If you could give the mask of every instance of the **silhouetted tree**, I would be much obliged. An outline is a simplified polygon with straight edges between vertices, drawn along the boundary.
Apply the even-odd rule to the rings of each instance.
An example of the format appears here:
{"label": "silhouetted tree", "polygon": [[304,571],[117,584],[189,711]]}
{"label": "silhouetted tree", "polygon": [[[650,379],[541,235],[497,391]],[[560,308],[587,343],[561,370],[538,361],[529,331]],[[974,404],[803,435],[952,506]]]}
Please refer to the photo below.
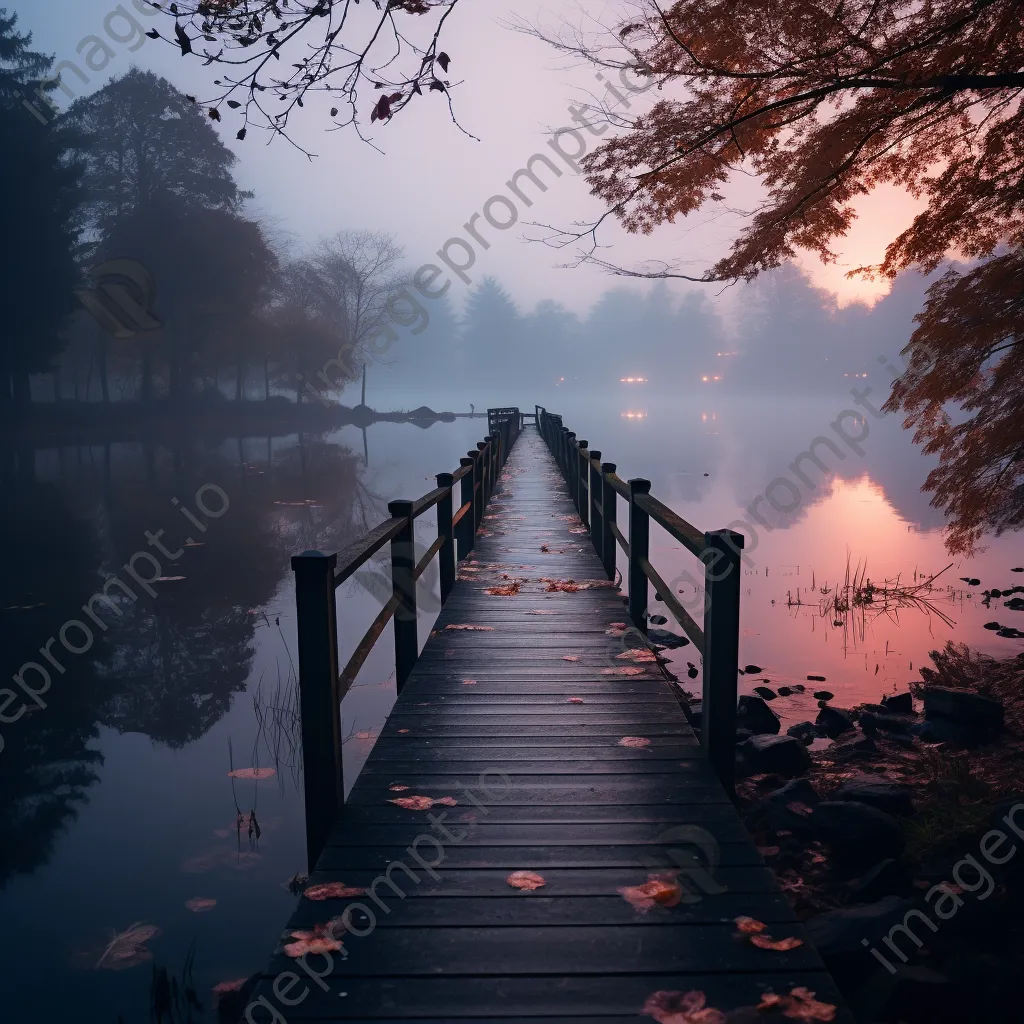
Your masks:
{"label": "silhouetted tree", "polygon": [[38,88],[51,92],[55,85],[40,86],[53,64],[53,58],[30,49],[32,37],[16,31],[17,16],[0,7],[0,138],[4,139],[5,159],[0,162],[0,193],[4,198],[4,281],[0,293],[0,322],[3,326],[3,339],[0,343],[0,412],[14,400],[21,407],[30,402],[29,374],[45,371],[62,346],[57,333],[77,304],[74,294],[77,272],[74,256],[80,228],[77,217],[80,167],[69,151],[72,140],[69,131],[46,125],[28,109],[26,96]]}

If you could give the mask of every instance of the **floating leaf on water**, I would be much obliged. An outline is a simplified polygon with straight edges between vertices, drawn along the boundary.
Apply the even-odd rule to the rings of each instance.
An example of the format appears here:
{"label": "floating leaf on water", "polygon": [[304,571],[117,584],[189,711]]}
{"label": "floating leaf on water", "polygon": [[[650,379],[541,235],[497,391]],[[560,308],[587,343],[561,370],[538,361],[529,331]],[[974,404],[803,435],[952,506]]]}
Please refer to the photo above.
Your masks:
{"label": "floating leaf on water", "polygon": [[214,1007],[216,1007],[224,996],[231,993],[241,991],[248,980],[247,977],[230,981],[218,983],[212,990]]}
{"label": "floating leaf on water", "polygon": [[507,884],[515,888],[525,891],[530,891],[535,890],[546,885],[545,879],[537,873],[523,870],[519,870],[510,874],[507,879]]}
{"label": "floating leaf on water", "polygon": [[160,935],[161,931],[158,927],[147,925],[142,922],[136,922],[123,932],[115,934],[95,964],[93,969],[123,970],[152,960],[152,953],[145,944]]}
{"label": "floating leaf on water", "polygon": [[196,897],[185,902],[185,907],[190,911],[197,913],[205,912],[213,909],[217,903],[217,899]]}
{"label": "floating leaf on water", "polygon": [[269,768],[245,768],[231,771],[228,773],[229,777],[240,779],[255,780],[260,780],[276,775],[275,769]]}
{"label": "floating leaf on water", "polygon": [[340,882],[333,882],[316,885],[306,890],[303,894],[306,898],[315,901],[322,901],[330,899],[344,899],[362,895],[366,892],[365,888],[347,886]]}

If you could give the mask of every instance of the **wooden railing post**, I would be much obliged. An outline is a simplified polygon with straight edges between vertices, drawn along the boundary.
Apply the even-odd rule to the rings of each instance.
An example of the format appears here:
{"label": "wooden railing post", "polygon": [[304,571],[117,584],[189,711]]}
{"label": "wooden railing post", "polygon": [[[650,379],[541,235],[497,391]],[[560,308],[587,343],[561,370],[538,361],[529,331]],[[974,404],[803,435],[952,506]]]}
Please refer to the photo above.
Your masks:
{"label": "wooden railing post", "polygon": [[441,473],[436,476],[437,486],[447,488],[447,493],[439,499],[437,507],[437,516],[438,536],[444,539],[438,553],[439,563],[440,595],[442,604],[446,603],[449,595],[454,586],[456,574],[456,557],[454,539],[453,514],[453,500],[454,476],[450,473]]}
{"label": "wooden railing post", "polygon": [[406,522],[400,532],[391,541],[393,596],[398,602],[393,624],[394,628],[397,691],[401,691],[418,657],[416,586],[414,575],[415,564],[413,502],[406,500],[396,500],[388,503],[388,511],[394,518],[405,518]]}
{"label": "wooden railing post", "polygon": [[701,738],[708,760],[729,795],[734,792],[738,672],[739,614],[741,583],[740,551],[743,546],[743,536],[727,529],[705,533],[705,589],[703,681]]}
{"label": "wooden railing post", "polygon": [[575,460],[577,450],[575,441],[576,437],[575,432],[566,429],[565,438],[565,448],[563,468],[563,472],[572,498],[576,501],[576,489],[573,484],[573,468],[576,464]]}
{"label": "wooden railing post", "polygon": [[628,481],[630,491],[629,512],[628,611],[634,625],[646,636],[648,628],[646,610],[648,603],[648,578],[641,563],[649,558],[649,514],[639,507],[635,499],[637,495],[650,493],[651,484],[649,480],[636,478]]}
{"label": "wooden railing post", "polygon": [[474,535],[480,526],[483,513],[483,477],[481,460],[479,450],[471,451],[467,454],[473,459],[473,498],[472,527]]}
{"label": "wooden railing post", "polygon": [[589,450],[588,455],[588,486],[589,500],[588,519],[591,541],[599,556],[603,558],[602,544],[603,540],[603,530],[601,524],[601,510],[600,505],[602,490],[600,463],[602,453],[598,450]]}
{"label": "wooden railing post", "polygon": [[468,557],[473,550],[475,539],[474,523],[475,519],[474,476],[473,468],[475,460],[470,457],[460,459],[460,466],[471,470],[461,478],[460,508],[469,502],[470,508],[460,521],[458,528],[458,557],[460,561]]}
{"label": "wooden railing post", "polygon": [[481,485],[480,491],[481,497],[481,513],[480,517],[482,522],[483,511],[490,499],[489,446],[489,441],[477,442],[480,461],[479,465]]}
{"label": "wooden railing post", "polygon": [[584,526],[588,525],[588,486],[589,482],[584,475],[584,468],[586,464],[588,445],[587,440],[579,440],[577,445],[573,462],[576,486],[576,503],[579,516]]}
{"label": "wooden railing post", "polygon": [[337,557],[316,551],[307,551],[291,559],[295,580],[300,711],[301,719],[307,858],[308,869],[312,873],[344,802],[337,628],[334,577]]}
{"label": "wooden railing post", "polygon": [[616,463],[601,463],[602,475],[602,534],[601,553],[605,571],[610,581],[615,579],[618,544],[612,528],[617,522],[617,494],[609,479],[609,475],[616,473]]}

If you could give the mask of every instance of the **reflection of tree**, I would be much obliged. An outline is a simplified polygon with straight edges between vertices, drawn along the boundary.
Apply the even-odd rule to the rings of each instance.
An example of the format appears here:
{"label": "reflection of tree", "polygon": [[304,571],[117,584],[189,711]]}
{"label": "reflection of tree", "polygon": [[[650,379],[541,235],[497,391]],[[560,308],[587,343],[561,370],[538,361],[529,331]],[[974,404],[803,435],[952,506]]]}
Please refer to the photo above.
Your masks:
{"label": "reflection of tree", "polygon": [[[51,688],[42,698],[48,706],[25,714],[14,723],[0,725],[5,744],[0,760],[0,887],[14,874],[31,871],[50,857],[58,831],[74,818],[87,788],[97,780],[95,770],[103,756],[86,745],[98,735],[95,723],[108,691],[105,683],[95,675],[94,659],[105,656],[105,641],[98,637],[91,651],[78,655],[67,654],[58,643],[52,649],[66,674],[51,673]],[[55,487],[23,481],[17,486],[17,500],[4,501],[0,510],[3,537],[16,538],[5,554],[5,570],[0,576],[0,648],[4,653],[7,680],[27,660],[43,661],[37,649],[69,619],[81,616],[81,600],[95,589],[94,569],[98,556],[94,531],[74,518],[63,495]],[[7,716],[15,716],[21,703],[6,708]],[[2,481],[6,493],[14,486],[11,480]]]}
{"label": "reflection of tree", "polygon": [[[75,522],[60,488],[11,478],[0,481],[16,497],[0,510],[5,536],[16,537],[0,581],[0,640],[12,660],[10,675],[70,618],[83,618],[82,606],[112,573],[132,587],[139,600],[121,602],[122,616],[100,607],[107,628],[87,655],[74,656],[54,647],[67,673],[54,676],[46,707],[0,727],[6,746],[0,754],[0,885],[15,871],[31,871],[49,857],[58,832],[95,780],[102,753],[86,748],[100,724],[125,732],[138,732],[176,749],[198,739],[229,711],[235,695],[246,690],[255,652],[256,607],[270,602],[287,570],[290,555],[305,546],[339,547],[366,529],[379,502],[359,481],[360,459],[346,448],[308,437],[280,452],[261,474],[235,460],[236,444],[143,453],[143,463],[153,468],[147,480],[118,481],[119,460],[97,466],[95,479],[76,478],[76,497],[92,518]],[[175,497],[196,515],[195,492],[212,481],[229,495],[230,507],[201,534],[170,502]],[[164,575],[185,577],[152,584],[157,597],[149,597],[121,567],[138,551],[153,552]],[[174,560],[146,544],[145,531],[158,535],[161,542]],[[190,535],[202,546],[183,546]],[[144,576],[154,570],[139,563]]]}

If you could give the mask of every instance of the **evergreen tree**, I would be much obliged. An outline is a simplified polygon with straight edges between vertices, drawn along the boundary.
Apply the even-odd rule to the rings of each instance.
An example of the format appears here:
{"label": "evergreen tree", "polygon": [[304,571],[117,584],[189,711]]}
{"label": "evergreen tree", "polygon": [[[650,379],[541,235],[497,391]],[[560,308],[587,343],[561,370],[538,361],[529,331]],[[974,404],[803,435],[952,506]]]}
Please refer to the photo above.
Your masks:
{"label": "evergreen tree", "polygon": [[0,343],[0,410],[14,401],[22,408],[30,401],[29,374],[46,371],[62,346],[57,334],[77,305],[74,292],[77,276],[75,249],[79,234],[78,213],[80,165],[69,153],[70,133],[44,123],[25,105],[27,96],[38,88],[53,64],[53,57],[31,50],[31,36],[16,31],[17,16],[0,7],[0,133],[7,156],[0,164],[0,191],[6,206],[4,221],[5,277],[0,293],[0,321],[3,325],[3,339]]}

